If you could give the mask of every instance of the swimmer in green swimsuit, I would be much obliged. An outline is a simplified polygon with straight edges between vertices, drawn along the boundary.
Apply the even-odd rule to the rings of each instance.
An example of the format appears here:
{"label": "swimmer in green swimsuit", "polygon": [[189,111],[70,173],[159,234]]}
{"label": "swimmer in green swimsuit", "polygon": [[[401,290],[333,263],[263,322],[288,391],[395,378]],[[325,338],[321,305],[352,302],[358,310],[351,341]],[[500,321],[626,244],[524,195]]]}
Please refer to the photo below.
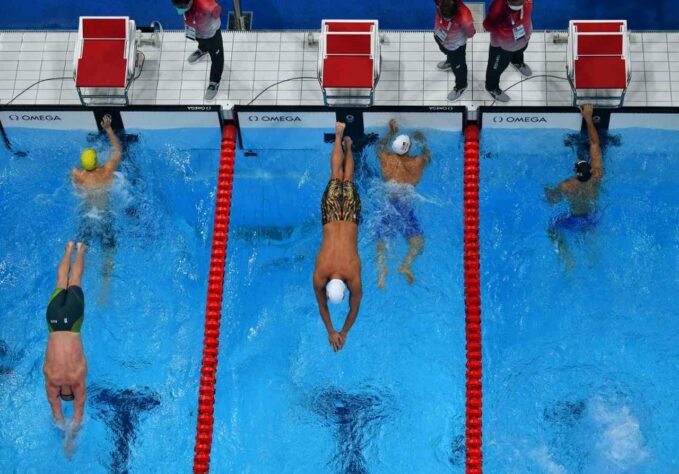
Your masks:
{"label": "swimmer in green swimsuit", "polygon": [[[72,428],[75,432],[82,420],[86,396],[85,380],[87,373],[87,365],[83,349],[80,332],[84,318],[84,296],[81,287],[84,268],[84,257],[87,246],[83,243],[68,242],[65,252],[57,270],[57,284],[48,304],[46,317],[49,334],[43,370],[47,395],[55,420],[60,424],[64,423],[61,401],[74,401],[74,414]],[[74,263],[71,266],[71,258],[74,245],[77,249]]]}
{"label": "swimmer in green swimsuit", "polygon": [[[337,121],[336,126],[335,141],[331,157],[331,175],[321,201],[323,232],[321,247],[317,256],[313,279],[313,286],[321,317],[328,333],[328,341],[335,352],[343,348],[348,332],[356,320],[362,295],[361,272],[361,263],[357,248],[357,237],[361,203],[358,192],[353,182],[354,163],[351,149],[352,141],[350,137],[342,137],[346,125]],[[339,332],[334,329],[328,307],[328,301],[337,304],[343,301],[349,289],[349,310],[342,328]]]}

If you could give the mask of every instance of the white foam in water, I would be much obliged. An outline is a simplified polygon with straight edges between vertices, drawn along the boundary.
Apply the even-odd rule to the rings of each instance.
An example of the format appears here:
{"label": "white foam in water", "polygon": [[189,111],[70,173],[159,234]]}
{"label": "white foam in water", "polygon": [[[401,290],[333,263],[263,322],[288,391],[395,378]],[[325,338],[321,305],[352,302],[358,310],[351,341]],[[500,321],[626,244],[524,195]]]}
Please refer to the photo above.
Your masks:
{"label": "white foam in water", "polygon": [[625,405],[618,408],[608,408],[600,397],[593,401],[590,408],[593,420],[601,429],[596,446],[598,453],[621,469],[629,469],[641,463],[649,457],[649,453],[645,447],[646,441],[641,432],[638,420],[630,411],[629,407]]}
{"label": "white foam in water", "polygon": [[114,179],[112,183],[111,190],[116,196],[117,199],[125,205],[128,205],[132,203],[134,198],[133,198],[131,190],[131,186],[129,182],[123,173],[117,170],[114,174]]}
{"label": "white foam in water", "polygon": [[541,446],[540,448],[529,451],[529,456],[534,460],[542,470],[540,471],[550,474],[567,474],[567,470],[562,466],[553,460],[552,455],[546,446]]}
{"label": "white foam in water", "polygon": [[301,176],[298,182],[298,188],[300,188],[308,182],[309,182],[311,177],[310,174],[309,170],[306,170]]}
{"label": "white foam in water", "polygon": [[257,323],[256,327],[250,327],[248,331],[248,335],[247,337],[248,341],[252,341],[262,330],[267,324],[269,319],[269,312],[265,309],[260,316]]}

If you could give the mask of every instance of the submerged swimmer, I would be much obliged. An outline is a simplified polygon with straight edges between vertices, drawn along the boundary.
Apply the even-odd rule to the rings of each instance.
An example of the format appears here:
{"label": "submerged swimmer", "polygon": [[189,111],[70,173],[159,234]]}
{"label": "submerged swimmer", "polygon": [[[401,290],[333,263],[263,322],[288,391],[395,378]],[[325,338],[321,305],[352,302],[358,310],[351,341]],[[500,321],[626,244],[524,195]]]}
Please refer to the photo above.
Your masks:
{"label": "submerged swimmer", "polygon": [[590,162],[582,160],[577,162],[574,167],[575,176],[566,179],[553,188],[544,187],[548,204],[555,204],[566,198],[569,204],[569,212],[554,217],[549,224],[548,231],[549,238],[557,244],[557,248],[568,270],[573,269],[575,264],[568,248],[564,235],[564,231],[572,230],[586,232],[594,228],[598,221],[598,215],[596,211],[596,203],[598,196],[602,177],[604,175],[599,137],[592,120],[593,108],[591,103],[580,107],[581,113],[586,123],[590,144]]}
{"label": "submerged swimmer", "polygon": [[111,125],[111,116],[107,114],[102,118],[101,127],[106,133],[112,149],[110,157],[103,165],[99,165],[95,149],[87,149],[82,152],[81,157],[82,168],[73,168],[71,174],[73,182],[83,195],[83,206],[81,211],[80,226],[78,234],[78,239],[91,245],[93,240],[100,240],[104,253],[104,263],[102,273],[103,278],[102,287],[102,300],[106,299],[110,278],[113,268],[113,254],[115,246],[115,237],[113,227],[113,216],[110,208],[108,191],[113,181],[114,173],[120,164],[122,153],[121,143],[113,131]]}
{"label": "submerged swimmer", "polygon": [[85,379],[87,374],[87,365],[80,334],[84,318],[84,295],[81,287],[84,268],[84,257],[87,246],[80,242],[76,244],[76,257],[72,266],[71,259],[74,243],[69,241],[57,270],[57,282],[47,307],[46,318],[49,333],[43,368],[47,397],[55,420],[61,427],[66,426],[62,410],[61,401],[74,401],[74,413],[71,428],[71,435],[75,434],[82,421],[86,397]]}
{"label": "submerged swimmer", "polygon": [[[421,254],[424,246],[424,236],[414,212],[410,201],[411,192],[403,188],[396,192],[390,191],[388,197],[392,209],[388,209],[380,223],[377,232],[378,241],[377,246],[378,288],[384,288],[385,280],[388,270],[385,264],[386,256],[386,239],[393,237],[398,231],[407,241],[409,247],[403,261],[397,270],[405,276],[409,284],[414,283],[414,276],[411,269],[412,264],[416,257]],[[393,139],[398,132],[396,120],[392,119],[389,123],[390,130],[386,137],[378,144],[377,152],[380,162],[382,174],[385,181],[414,186],[418,184],[422,176],[424,168],[430,163],[431,153],[424,143],[424,137],[419,131],[414,134],[414,139],[422,144],[422,151],[418,156],[409,155],[411,141],[409,135],[400,135]],[[391,143],[391,151],[386,150],[389,143]]]}

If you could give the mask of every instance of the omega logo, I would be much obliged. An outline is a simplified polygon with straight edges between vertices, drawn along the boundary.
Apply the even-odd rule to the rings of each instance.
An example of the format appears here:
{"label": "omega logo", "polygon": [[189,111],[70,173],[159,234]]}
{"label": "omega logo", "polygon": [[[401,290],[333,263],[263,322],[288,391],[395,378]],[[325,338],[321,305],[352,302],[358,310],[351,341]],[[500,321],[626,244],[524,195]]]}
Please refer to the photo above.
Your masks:
{"label": "omega logo", "polygon": [[546,117],[528,116],[508,116],[505,118],[502,116],[493,116],[493,123],[500,123],[504,122],[509,123],[547,123]]}
{"label": "omega logo", "polygon": [[12,121],[61,121],[62,119],[57,115],[36,115],[22,114],[24,115],[11,114],[8,118]]}
{"label": "omega logo", "polygon": [[253,116],[248,116],[248,121],[252,122],[256,122],[260,121],[265,122],[302,122],[301,118],[298,116],[287,115],[275,116]]}

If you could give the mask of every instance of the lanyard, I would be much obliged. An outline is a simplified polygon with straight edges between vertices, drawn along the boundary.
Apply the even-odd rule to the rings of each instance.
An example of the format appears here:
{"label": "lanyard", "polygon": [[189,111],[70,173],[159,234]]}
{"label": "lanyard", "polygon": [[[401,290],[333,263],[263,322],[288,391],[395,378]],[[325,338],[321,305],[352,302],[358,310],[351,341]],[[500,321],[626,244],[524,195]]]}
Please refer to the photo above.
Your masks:
{"label": "lanyard", "polygon": [[[512,25],[513,27],[516,23],[513,16],[513,10],[509,9],[509,17]],[[523,5],[520,11],[520,20],[523,20],[524,14],[524,10]]]}
{"label": "lanyard", "polygon": [[[194,28],[196,24],[196,15],[194,14],[192,18],[192,22]],[[183,14],[185,22],[187,22],[186,13]]]}
{"label": "lanyard", "polygon": [[448,24],[446,28],[445,27],[445,31],[447,34],[452,26],[453,21],[452,17],[450,20],[444,20],[442,17],[440,25],[441,29],[443,29],[444,21],[447,21]]}

